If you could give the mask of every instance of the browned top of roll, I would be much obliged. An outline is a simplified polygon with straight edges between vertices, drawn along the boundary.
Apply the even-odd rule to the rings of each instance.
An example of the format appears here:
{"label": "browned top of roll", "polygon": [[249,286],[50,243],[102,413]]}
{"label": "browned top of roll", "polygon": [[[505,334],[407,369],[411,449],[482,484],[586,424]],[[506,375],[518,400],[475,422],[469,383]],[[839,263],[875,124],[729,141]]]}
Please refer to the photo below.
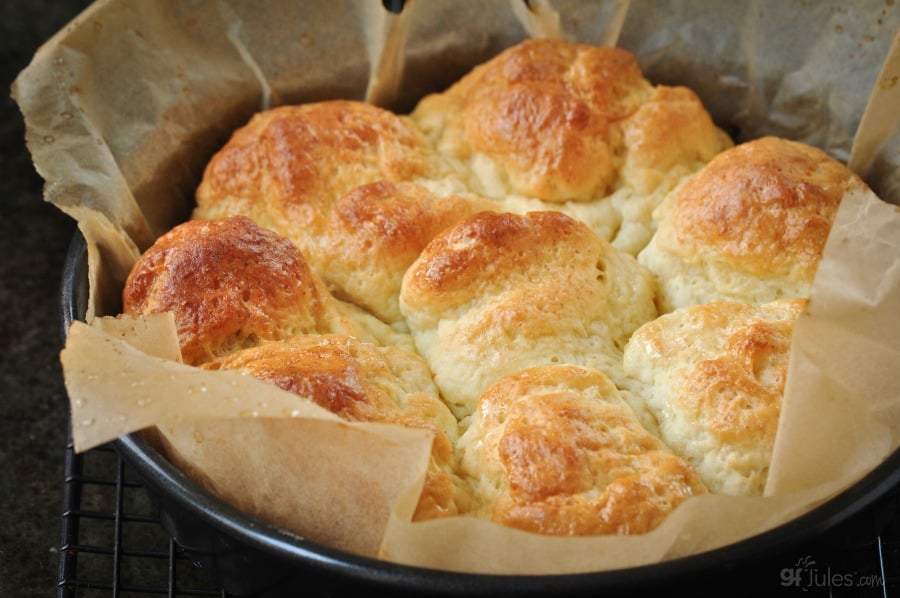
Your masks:
{"label": "browned top of roll", "polygon": [[400,307],[407,320],[418,351],[428,360],[444,398],[461,418],[474,410],[478,395],[497,378],[522,368],[547,363],[572,363],[594,367],[615,379],[620,368],[621,350],[632,331],[657,315],[652,275],[631,256],[594,234],[585,224],[558,211],[532,212],[523,215],[485,211],[477,214],[442,232],[433,239],[407,271],[401,287]]}
{"label": "browned top of roll", "polygon": [[522,529],[551,535],[638,534],[651,530],[688,497],[707,492],[694,468],[642,427],[609,379],[598,371],[570,366],[545,366],[525,370],[498,380],[481,396],[474,420],[461,439],[463,472],[474,477],[475,494],[485,512],[496,521]]}
{"label": "browned top of roll", "polygon": [[[564,40],[537,39],[523,41],[476,67],[443,93],[426,96],[410,115],[437,142],[438,150],[470,164],[483,189],[474,189],[491,197],[508,193],[520,194],[555,203],[597,200],[610,192],[624,166],[627,182],[643,193],[653,188],[662,175],[680,163],[703,163],[731,142],[717,129],[695,94],[684,88],[655,88],[644,77],[634,55],[622,49],[574,43]],[[624,124],[645,103],[649,106],[634,121]],[[493,166],[489,168],[473,156],[487,156]]]}
{"label": "browned top of roll", "polygon": [[324,278],[339,298],[358,304],[385,321],[392,323],[402,320],[398,300],[403,275],[433,237],[445,229],[476,212],[494,208],[493,203],[478,197],[453,195],[439,197],[421,185],[407,182],[395,183],[382,180],[358,187],[342,197],[334,204],[317,255]]}
{"label": "browned top of roll", "polygon": [[610,121],[622,118],[632,110],[640,93],[649,93],[650,88],[630,53],[612,48],[599,48],[548,40],[533,40],[517,45],[478,67],[448,90],[440,101],[422,103],[413,116],[429,118],[428,112],[435,110],[448,114],[459,111],[460,123],[450,123],[450,128],[459,127],[473,149],[491,156],[504,166],[516,191],[552,201],[589,197],[612,182],[615,172],[610,144]]}
{"label": "browned top of roll", "polygon": [[657,419],[661,437],[668,445],[695,465],[712,492],[734,495],[762,495],[765,485],[777,430],[788,371],[790,343],[796,319],[808,303],[806,299],[785,299],[759,305],[728,302],[715,302],[682,308],[647,323],[633,334],[625,350],[624,368],[637,383],[633,388]]}
{"label": "browned top of roll", "polygon": [[206,218],[243,213],[289,237],[305,251],[308,246],[308,237],[320,231],[333,203],[339,198],[358,186],[380,180],[401,181],[424,175],[430,171],[429,153],[420,132],[403,118],[390,112],[362,102],[346,100],[333,100],[292,106],[281,106],[257,114],[243,127],[237,130],[227,144],[209,161],[197,193],[197,216]]}
{"label": "browned top of roll", "polygon": [[572,258],[578,247],[597,242],[595,236],[584,224],[559,212],[530,212],[526,215],[485,212],[474,216],[447,230],[426,246],[406,277],[404,293],[408,303],[415,303],[419,293],[425,293],[430,303],[429,310],[437,312],[445,308],[455,308],[494,287],[504,290],[512,287],[508,275],[546,269],[549,255],[561,254],[556,262],[564,263]]}
{"label": "browned top of roll", "polygon": [[184,362],[197,364],[258,339],[278,339],[306,330],[313,330],[324,314],[323,293],[327,294],[294,245],[271,231],[262,229],[245,216],[212,221],[188,221],[177,226],[162,236],[139,259],[128,278],[123,291],[124,313],[143,314],[170,311],[174,312]]}
{"label": "browned top of roll", "polygon": [[749,274],[767,276],[788,275],[811,280],[821,258],[825,243],[840,202],[849,185],[859,179],[842,164],[815,147],[781,138],[767,137],[738,145],[718,155],[699,173],[682,187],[670,212],[666,212],[657,237],[659,247],[694,261],[702,261],[714,255],[716,260],[728,263],[735,269]]}

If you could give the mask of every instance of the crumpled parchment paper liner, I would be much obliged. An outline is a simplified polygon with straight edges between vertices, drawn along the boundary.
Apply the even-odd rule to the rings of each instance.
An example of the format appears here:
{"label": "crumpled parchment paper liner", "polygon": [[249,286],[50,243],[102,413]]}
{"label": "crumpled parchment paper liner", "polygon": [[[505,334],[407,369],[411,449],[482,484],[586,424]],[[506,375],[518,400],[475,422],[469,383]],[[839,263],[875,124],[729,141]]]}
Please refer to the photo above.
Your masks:
{"label": "crumpled parchment paper liner", "polygon": [[[421,431],[397,426],[354,424],[309,418],[257,417],[252,419],[207,419],[160,426],[165,454],[170,461],[216,496],[246,513],[259,514],[262,520],[325,545],[362,555],[377,556],[390,516],[409,521],[415,508],[430,454],[431,437]],[[380,475],[372,475],[375,467]]]}
{"label": "crumpled parchment paper liner", "polygon": [[432,439],[428,433],[399,426],[349,423],[308,401],[236,371],[206,371],[181,364],[173,317],[168,313],[143,317],[99,318],[91,325],[74,322],[61,357],[73,411],[73,439],[78,452],[127,433],[158,425],[158,438],[168,459],[203,486],[238,509],[260,515],[266,522],[348,551],[376,555],[389,515],[411,519],[428,463]]}
{"label": "crumpled parchment paper liner", "polygon": [[798,319],[792,340],[791,359],[784,404],[766,494],[779,494],[803,489],[831,476],[851,481],[881,461],[900,444],[900,286],[900,206],[883,203],[860,191],[845,196],[815,280],[808,312]]}
{"label": "crumpled parchment paper liner", "polygon": [[829,495],[841,488],[843,483],[834,479],[827,488],[770,498],[711,495],[693,498],[684,503],[653,531],[640,536],[548,537],[501,527],[486,521],[469,518],[413,523],[393,517],[386,533],[381,556],[395,562],[462,572],[492,574],[564,574],[621,569],[654,563],[718,548],[772,528],[805,512],[818,501],[820,490],[830,490]]}
{"label": "crumpled parchment paper liner", "polygon": [[[119,291],[132,261],[158,234],[187,217],[203,165],[233,130],[257,110],[278,104],[338,97],[363,98],[369,78],[373,33],[361,2],[307,4],[273,0],[261,11],[255,3],[101,0],[41,48],[14,85],[13,94],[25,117],[28,145],[39,173],[46,179],[45,198],[76,219],[88,242],[91,299],[86,324],[74,324],[62,356],[78,450],[151,425],[163,432],[166,455],[206,488],[263,520],[335,547],[412,564],[466,571],[557,573],[626,567],[720,546],[790,519],[850,484],[896,448],[898,390],[896,361],[897,213],[874,197],[858,195],[842,206],[808,313],[800,318],[785,410],[766,498],[708,497],[687,502],[657,530],[642,538],[546,538],[463,518],[414,524],[409,521],[431,444],[423,433],[394,426],[347,424],[293,396],[233,372],[207,372],[183,366],[172,353],[171,319],[157,318],[142,324],[94,317],[117,313]],[[552,1],[536,3],[545,15],[534,17],[511,10],[509,1],[474,3],[433,0],[417,3],[404,31],[403,60],[393,60],[402,78],[379,99],[401,110],[426,93],[444,88],[475,64],[528,35],[557,31],[563,36],[592,43],[614,43],[633,51],[653,82],[687,85],[697,91],[715,118],[740,140],[772,133],[818,145],[841,159],[848,156],[867,101],[900,19],[891,3],[866,0],[850,11],[838,1],[799,5],[783,1],[739,3],[661,1],[652,3]],[[870,148],[868,183],[886,200],[900,202],[897,134]],[[149,344],[145,333],[162,336]]]}

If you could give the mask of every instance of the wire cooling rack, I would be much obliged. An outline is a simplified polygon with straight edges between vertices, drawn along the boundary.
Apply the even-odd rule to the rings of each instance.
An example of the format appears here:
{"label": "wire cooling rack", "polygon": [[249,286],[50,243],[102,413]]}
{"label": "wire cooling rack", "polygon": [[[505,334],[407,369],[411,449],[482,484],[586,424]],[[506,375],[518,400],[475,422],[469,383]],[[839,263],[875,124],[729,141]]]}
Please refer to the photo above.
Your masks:
{"label": "wire cooling rack", "polygon": [[[112,447],[105,446],[77,455],[70,442],[66,449],[57,598],[142,598],[154,596],[235,598],[218,587],[217,583],[178,546],[161,524],[152,501],[134,472]],[[700,586],[719,595],[740,596],[825,596],[836,598],[900,597],[900,518],[895,515],[899,490],[886,498],[891,508],[860,514],[856,521],[844,526],[839,532],[800,549],[774,557],[772,561],[745,572],[731,574],[723,580],[712,572],[708,579],[699,581]]]}
{"label": "wire cooling rack", "polygon": [[77,455],[71,444],[66,447],[57,598],[133,598],[154,596],[183,597],[191,596],[228,597],[204,571],[194,564],[163,528],[148,495],[139,481],[113,448],[105,446]]}

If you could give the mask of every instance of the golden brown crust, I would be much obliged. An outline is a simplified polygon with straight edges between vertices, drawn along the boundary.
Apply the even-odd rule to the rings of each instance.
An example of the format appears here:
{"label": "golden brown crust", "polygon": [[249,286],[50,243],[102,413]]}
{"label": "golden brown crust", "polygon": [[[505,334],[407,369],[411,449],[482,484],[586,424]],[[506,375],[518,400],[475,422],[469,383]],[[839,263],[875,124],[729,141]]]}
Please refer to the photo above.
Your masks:
{"label": "golden brown crust", "polygon": [[512,271],[518,278],[524,271],[542,269],[547,266],[542,260],[570,245],[579,245],[590,242],[593,236],[589,229],[576,220],[557,212],[532,212],[524,216],[499,212],[478,214],[447,230],[427,245],[407,275],[404,292],[408,304],[412,304],[415,293],[426,293],[428,301],[440,301],[439,305],[429,305],[431,311],[451,309],[467,302],[475,292],[483,292],[493,287],[506,288],[510,286],[505,276],[497,276]]}
{"label": "golden brown crust", "polygon": [[380,181],[358,187],[338,200],[330,214],[319,252],[321,262],[328,265],[324,277],[339,298],[345,299],[363,307],[389,323],[402,321],[398,301],[402,277],[431,239],[440,232],[476,212],[495,208],[493,203],[479,198],[454,195],[439,197],[418,184]]}
{"label": "golden brown crust", "polygon": [[366,103],[347,100],[335,100],[292,106],[281,106],[255,115],[248,124],[235,132],[230,140],[209,162],[198,190],[195,217],[212,218],[242,213],[292,240],[306,253],[316,245],[334,202],[360,185],[380,181],[406,181],[427,175],[438,176],[437,164],[419,131],[404,118]]}
{"label": "golden brown crust", "polygon": [[405,275],[401,291],[401,309],[407,319],[417,348],[431,367],[443,396],[461,418],[473,412],[478,395],[497,378],[530,366],[553,363],[570,363],[595,367],[616,378],[620,366],[621,351],[630,332],[657,315],[654,300],[655,287],[651,275],[631,257],[594,234],[586,225],[561,213],[552,211],[521,215],[492,212],[478,213],[436,236]]}
{"label": "golden brown crust", "polygon": [[766,137],[739,145],[722,153],[663,202],[655,215],[660,221],[657,233],[637,258],[656,274],[660,282],[660,302],[662,311],[713,301],[734,301],[759,304],[785,298],[809,296],[810,288],[841,200],[848,189],[865,184],[846,167],[817,148],[781,138]]}
{"label": "golden brown crust", "polygon": [[720,302],[684,308],[660,317],[637,330],[626,347],[624,363],[626,372],[636,380],[635,392],[644,399],[658,420],[661,437],[675,450],[695,464],[711,491],[729,494],[762,494],[780,415],[787,373],[791,337],[795,321],[806,305],[806,299],[791,299],[760,305]]}
{"label": "golden brown crust", "polygon": [[449,140],[443,146],[458,158],[466,159],[475,151],[495,159],[509,179],[512,191],[554,202],[588,199],[605,192],[612,184],[616,175],[615,150],[617,132],[609,123],[625,117],[651,89],[631,54],[619,49],[594,47],[555,40],[529,40],[508,49],[486,63],[478,66],[443,94],[424,99],[412,114],[413,118],[428,129],[432,120],[442,120],[441,134]]}
{"label": "golden brown crust", "polygon": [[456,514],[457,510],[454,496],[453,469],[453,444],[457,438],[456,423],[449,411],[438,398],[424,362],[415,355],[393,348],[376,346],[351,337],[328,335],[308,335],[265,344],[228,355],[204,366],[211,369],[237,369],[309,400],[349,421],[391,423],[428,430],[434,434],[432,458],[415,518],[419,520]]}
{"label": "golden brown crust", "polygon": [[[523,41],[477,67],[444,92],[425,97],[410,115],[434,142],[441,153],[463,163],[472,175],[467,181],[474,192],[504,201],[517,201],[516,195],[547,203],[542,209],[584,210],[587,206],[575,207],[570,202],[595,204],[596,217],[606,217],[603,202],[615,191],[625,190],[642,198],[662,188],[667,189],[733,143],[718,129],[696,96],[684,87],[654,87],[645,79],[633,55],[618,48],[598,47],[561,40],[544,39]],[[617,207],[626,221],[636,218],[643,227],[651,226],[649,211]],[[632,251],[640,248],[652,230],[624,242]],[[611,234],[598,225],[597,233]]]}
{"label": "golden brown crust", "polygon": [[239,347],[265,340],[273,340],[315,329],[324,316],[327,292],[313,274],[294,245],[272,232],[262,229],[245,216],[213,221],[188,221],[170,230],[142,255],[132,270],[123,290],[124,313],[143,314],[170,311],[174,313],[184,361],[189,364],[197,364]]}
{"label": "golden brown crust", "polygon": [[624,183],[639,193],[650,193],[666,181],[669,187],[682,177],[690,174],[701,168],[718,154],[732,145],[731,141],[714,123],[700,100],[692,90],[682,87],[657,86],[650,97],[638,107],[636,111],[623,121],[624,142],[626,150],[622,173]]}
{"label": "golden brown crust", "polygon": [[123,291],[124,311],[133,315],[173,311],[184,362],[196,365],[230,352],[270,340],[278,340],[306,333],[336,333],[351,334],[379,344],[390,343],[412,347],[408,335],[398,333],[382,322],[351,305],[336,300],[290,241],[242,216],[212,220],[194,220],[183,223],[159,238],[134,265]]}
{"label": "golden brown crust", "polygon": [[858,179],[849,169],[817,148],[781,138],[767,137],[742,144],[719,155],[681,188],[673,208],[666,213],[657,241],[660,247],[686,259],[700,261],[715,255],[736,269],[758,276],[791,276],[811,280],[819,263],[825,243],[841,199],[850,185]]}
{"label": "golden brown crust", "polygon": [[671,511],[690,496],[707,493],[698,475],[688,463],[671,452],[662,442],[644,429],[609,379],[595,370],[565,366],[546,366],[521,371],[498,381],[481,396],[474,420],[461,439],[463,472],[472,477],[480,511],[498,522],[537,533],[558,535],[641,534],[657,527]]}
{"label": "golden brown crust", "polygon": [[715,124],[695,94],[684,87],[652,86],[643,76],[634,55],[617,48],[591,46],[558,39],[530,39],[509,48],[469,72],[446,91],[424,97],[410,115],[448,162],[453,164],[470,191],[497,201],[508,211],[560,210],[587,223],[596,233],[633,255],[645,246],[656,227],[651,214],[667,192],[733,142]]}

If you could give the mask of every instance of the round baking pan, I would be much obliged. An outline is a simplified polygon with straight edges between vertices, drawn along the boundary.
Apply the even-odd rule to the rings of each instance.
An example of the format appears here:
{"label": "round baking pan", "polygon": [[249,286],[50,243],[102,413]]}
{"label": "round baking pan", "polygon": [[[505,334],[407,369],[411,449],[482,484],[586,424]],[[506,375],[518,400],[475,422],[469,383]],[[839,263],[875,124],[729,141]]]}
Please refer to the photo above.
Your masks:
{"label": "round baking pan", "polygon": [[[768,595],[780,589],[779,570],[795,566],[797,550],[830,542],[842,545],[877,535],[894,514],[900,479],[900,451],[896,452],[851,487],[806,514],[773,529],[722,548],[664,562],[626,569],[579,574],[529,576],[475,575],[404,566],[334,550],[254,519],[211,495],[164,459],[140,434],[130,434],[112,443],[125,460],[135,468],[159,513],[162,524],[189,556],[211,574],[229,595],[258,597],[340,595],[493,596],[626,595],[681,589],[737,595],[755,595],[764,589]],[[84,318],[88,294],[87,253],[84,238],[76,232],[68,252],[61,282],[61,323],[64,335],[73,320]]]}

